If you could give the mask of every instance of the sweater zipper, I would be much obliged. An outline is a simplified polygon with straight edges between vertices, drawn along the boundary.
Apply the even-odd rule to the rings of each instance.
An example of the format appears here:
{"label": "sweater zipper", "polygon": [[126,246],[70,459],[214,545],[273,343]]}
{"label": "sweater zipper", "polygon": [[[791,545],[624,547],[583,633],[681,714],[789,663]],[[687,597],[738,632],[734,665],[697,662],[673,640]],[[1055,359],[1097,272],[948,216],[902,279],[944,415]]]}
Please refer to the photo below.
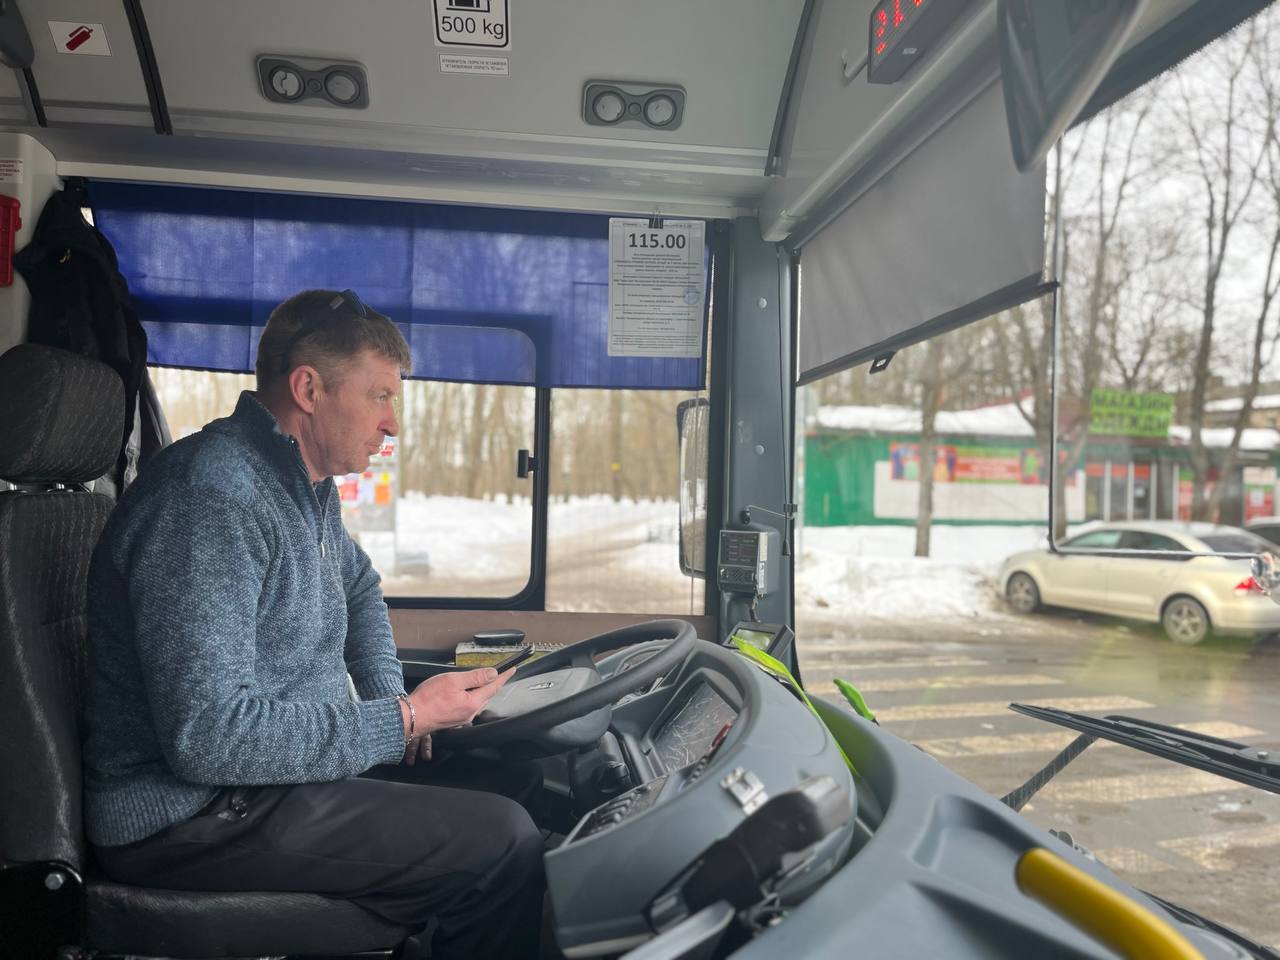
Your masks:
{"label": "sweater zipper", "polygon": [[294,452],[296,465],[303,475],[311,500],[319,516],[318,531],[318,546],[321,558],[326,558],[327,552],[324,537],[324,531],[327,508],[327,503],[321,503],[313,485],[310,480],[309,472],[302,457],[298,443],[295,437],[289,435],[288,440]]}

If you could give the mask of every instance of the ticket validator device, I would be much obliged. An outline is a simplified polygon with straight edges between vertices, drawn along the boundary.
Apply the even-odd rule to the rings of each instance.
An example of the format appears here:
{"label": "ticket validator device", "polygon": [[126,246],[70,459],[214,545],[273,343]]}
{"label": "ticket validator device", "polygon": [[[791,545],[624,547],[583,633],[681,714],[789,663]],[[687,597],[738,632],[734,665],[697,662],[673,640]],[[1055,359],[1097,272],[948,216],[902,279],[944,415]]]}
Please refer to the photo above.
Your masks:
{"label": "ticket validator device", "polygon": [[781,540],[778,530],[762,526],[752,529],[726,529],[721,531],[719,537],[717,568],[717,583],[722,592],[756,598],[763,597],[777,590],[777,583]]}

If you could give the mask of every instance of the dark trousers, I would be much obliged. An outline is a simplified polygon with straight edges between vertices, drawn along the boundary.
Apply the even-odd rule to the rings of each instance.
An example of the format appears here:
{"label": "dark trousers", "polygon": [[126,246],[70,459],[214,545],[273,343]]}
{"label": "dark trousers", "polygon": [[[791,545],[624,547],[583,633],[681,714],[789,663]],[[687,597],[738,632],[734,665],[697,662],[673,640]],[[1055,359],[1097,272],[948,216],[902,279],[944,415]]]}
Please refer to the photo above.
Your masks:
{"label": "dark trousers", "polygon": [[508,958],[537,957],[544,888],[541,835],[523,806],[503,795],[421,781],[453,777],[469,786],[496,786],[530,796],[528,775],[488,771],[495,783],[485,783],[486,770],[457,757],[416,770],[394,770],[394,774],[413,783],[371,778],[393,772],[391,768],[376,768],[371,777],[316,784],[227,789],[194,817],[131,845],[95,848],[97,860],[109,877],[124,883],[169,889],[311,892],[352,901],[391,921],[409,927],[421,927],[434,917],[438,923],[433,942],[433,957]]}

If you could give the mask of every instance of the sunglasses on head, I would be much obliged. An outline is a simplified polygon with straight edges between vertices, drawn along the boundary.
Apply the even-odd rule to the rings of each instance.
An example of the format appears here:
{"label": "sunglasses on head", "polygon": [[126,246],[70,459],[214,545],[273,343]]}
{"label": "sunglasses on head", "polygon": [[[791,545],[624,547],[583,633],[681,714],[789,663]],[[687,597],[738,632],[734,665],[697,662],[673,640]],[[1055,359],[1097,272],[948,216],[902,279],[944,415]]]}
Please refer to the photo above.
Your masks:
{"label": "sunglasses on head", "polygon": [[345,289],[331,300],[329,306],[331,311],[337,311],[345,304],[358,316],[363,319],[367,319],[367,308],[356,292],[350,289]]}
{"label": "sunglasses on head", "polygon": [[[286,344],[281,356],[281,374],[288,373],[291,355],[300,340],[331,320],[333,313],[327,316],[322,315],[320,319],[302,323]],[[345,289],[329,301],[329,310],[335,313],[345,306],[358,318],[368,319],[367,307],[353,289]]]}

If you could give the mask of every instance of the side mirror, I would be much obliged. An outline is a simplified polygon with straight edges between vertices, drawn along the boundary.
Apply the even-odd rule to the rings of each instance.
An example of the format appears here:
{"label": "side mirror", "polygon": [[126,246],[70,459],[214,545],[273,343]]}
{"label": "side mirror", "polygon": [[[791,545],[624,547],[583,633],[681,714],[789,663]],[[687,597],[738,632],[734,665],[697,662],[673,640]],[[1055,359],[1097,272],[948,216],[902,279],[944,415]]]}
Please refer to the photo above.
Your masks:
{"label": "side mirror", "polygon": [[680,402],[676,411],[679,452],[679,560],[681,572],[687,576],[705,578],[706,568],[707,483],[708,471],[708,435],[710,416],[710,404],[706,398],[696,398]]}
{"label": "side mirror", "polygon": [[998,0],[997,15],[1002,83],[1014,162],[1017,169],[1024,172],[1041,163],[1054,143],[1081,112],[1123,49],[1123,45],[1147,0]]}

